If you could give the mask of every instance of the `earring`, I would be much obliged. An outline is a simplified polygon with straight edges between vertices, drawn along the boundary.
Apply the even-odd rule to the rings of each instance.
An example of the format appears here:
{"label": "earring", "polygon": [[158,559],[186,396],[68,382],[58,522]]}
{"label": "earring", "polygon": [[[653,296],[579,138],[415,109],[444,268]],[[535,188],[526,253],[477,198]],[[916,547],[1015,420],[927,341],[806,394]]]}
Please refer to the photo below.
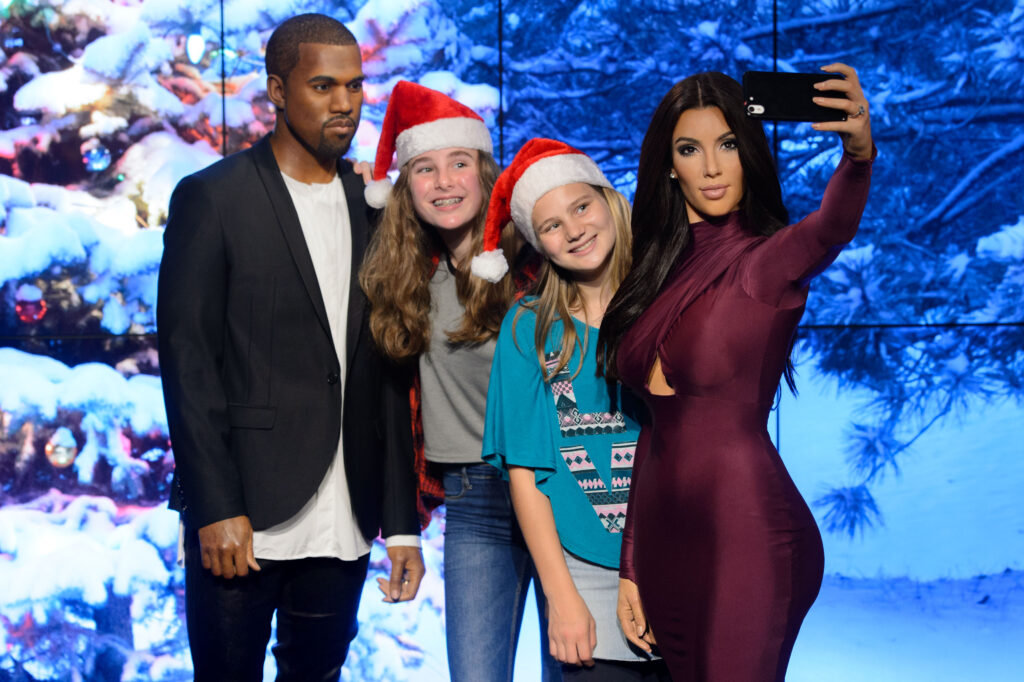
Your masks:
{"label": "earring", "polygon": [[677,177],[676,173],[673,168],[669,173],[669,177],[672,179],[677,179]]}

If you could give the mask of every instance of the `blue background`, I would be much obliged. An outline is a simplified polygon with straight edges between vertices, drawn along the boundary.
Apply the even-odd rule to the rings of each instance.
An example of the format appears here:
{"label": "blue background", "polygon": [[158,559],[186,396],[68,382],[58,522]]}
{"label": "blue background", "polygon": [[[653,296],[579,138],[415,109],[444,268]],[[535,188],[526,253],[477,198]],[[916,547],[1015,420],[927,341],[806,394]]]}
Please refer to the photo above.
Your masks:
{"label": "blue background", "polygon": [[[826,582],[796,646],[789,680],[1011,680],[1024,676],[1022,580],[1024,565],[1024,445],[1024,182],[1024,0],[787,1],[387,2],[144,0],[140,2],[0,0],[0,578],[0,679],[188,680],[190,666],[181,615],[183,578],[174,563],[177,518],[163,507],[172,464],[159,389],[153,308],[167,198],[179,178],[259,139],[274,123],[263,85],[262,48],[275,24],[301,11],[324,11],[347,23],[359,37],[370,82],[353,157],[371,160],[390,87],[401,77],[444,90],[477,109],[490,124],[502,164],[531,136],[558,137],[590,153],[619,188],[632,197],[639,145],[654,107],[673,82],[696,71],[813,70],[834,60],[856,65],[868,96],[879,155],[860,233],[836,263],[815,281],[797,347],[799,397],[782,392],[770,426],[783,458],[819,520],[826,543]],[[344,679],[445,679],[441,566],[443,514],[426,533],[427,579],[416,602],[401,608],[382,606],[370,587]],[[814,209],[839,155],[837,140],[799,123],[770,128],[790,214],[797,219]],[[529,679],[535,633],[524,640],[520,679]],[[71,467],[50,464],[63,446],[76,455]],[[201,49],[194,63],[184,49],[191,34]],[[384,570],[378,546],[371,570]]]}

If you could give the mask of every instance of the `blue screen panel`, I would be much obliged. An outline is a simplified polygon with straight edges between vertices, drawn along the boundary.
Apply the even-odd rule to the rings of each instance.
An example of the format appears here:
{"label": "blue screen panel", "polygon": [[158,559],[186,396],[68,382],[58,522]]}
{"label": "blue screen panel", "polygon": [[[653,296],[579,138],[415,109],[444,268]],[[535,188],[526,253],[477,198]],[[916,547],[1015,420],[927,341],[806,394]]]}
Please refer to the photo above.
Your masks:
{"label": "blue screen panel", "polygon": [[[504,46],[507,62],[503,71],[506,93],[505,162],[531,137],[554,137],[590,154],[615,186],[629,198],[633,196],[640,145],[656,105],[675,82],[698,71],[719,70],[738,78],[744,69],[770,67],[771,5],[748,1],[714,3],[676,2],[556,4],[540,2],[516,2],[504,4]],[[768,26],[769,33],[745,40],[740,34],[747,29]]]}
{"label": "blue screen panel", "polygon": [[[818,521],[825,547],[825,578],[821,592],[802,627],[787,679],[910,680],[1016,679],[1024,664],[1013,642],[1022,635],[1020,590],[1024,551],[1024,510],[1017,499],[1024,480],[1019,429],[1024,417],[1019,396],[1020,364],[994,372],[992,366],[971,366],[972,348],[1021,348],[1020,327],[970,327],[955,329],[819,329],[802,332],[797,357],[799,396],[783,392],[779,409],[779,447],[783,460]],[[944,336],[946,351],[922,344]]]}
{"label": "blue screen panel", "polygon": [[[1013,48],[1024,40],[1024,23],[1014,2],[982,2],[965,9],[960,2],[939,1],[923,7],[892,3],[779,2],[778,70],[817,72],[819,67],[838,60],[856,67],[869,100],[873,133],[879,150],[870,196],[860,233],[854,242],[857,256],[810,299],[809,319],[822,324],[990,323],[1023,321],[1019,295],[1007,301],[1007,290],[1019,291],[1022,283],[1019,268],[1024,240],[1024,198],[1018,173],[1024,149],[1024,80],[1019,49]],[[816,133],[806,124],[779,124],[779,162],[787,203],[795,219],[815,209],[836,157],[836,136]]]}
{"label": "blue screen panel", "polygon": [[[785,461],[823,528],[827,560],[825,585],[801,632],[788,680],[1007,680],[1019,678],[1020,600],[1019,432],[1024,309],[1024,199],[1016,172],[1024,145],[1020,49],[1024,26],[1019,2],[932,3],[923,8],[895,3],[777,2],[711,3],[651,0],[643,3],[397,2],[331,3],[330,12],[350,26],[361,42],[369,83],[352,158],[372,159],[389,91],[400,77],[445,91],[478,110],[492,128],[498,157],[506,163],[529,136],[559,137],[592,154],[620,190],[632,196],[639,145],[655,105],[675,81],[698,70],[720,70],[738,78],[747,68],[810,71],[835,59],[857,65],[869,95],[879,156],[861,232],[833,266],[814,282],[798,350],[800,398],[784,395],[773,430]],[[133,5],[12,2],[0,12],[0,509],[0,678],[27,673],[38,679],[188,679],[190,672],[182,613],[182,575],[176,565],[177,517],[164,508],[170,463],[153,340],[153,301],[167,198],[179,178],[261,138],[273,125],[261,55],[271,28],[291,14],[325,9],[321,2],[236,3],[220,4],[150,2]],[[382,547],[374,546],[360,624],[343,679],[445,680],[442,515],[424,535],[428,577],[413,605],[381,605],[373,578],[384,570]],[[814,210],[837,158],[837,140],[800,125],[781,125],[774,131],[785,197],[794,219]],[[536,679],[536,626],[521,639],[518,679]]]}

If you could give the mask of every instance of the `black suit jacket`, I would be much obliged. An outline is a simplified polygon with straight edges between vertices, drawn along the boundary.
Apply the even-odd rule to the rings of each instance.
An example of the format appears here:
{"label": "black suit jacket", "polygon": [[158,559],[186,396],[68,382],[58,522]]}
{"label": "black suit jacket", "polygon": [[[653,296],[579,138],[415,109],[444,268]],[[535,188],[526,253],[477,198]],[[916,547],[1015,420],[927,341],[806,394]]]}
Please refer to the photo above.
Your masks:
{"label": "black suit jacket", "polygon": [[[157,322],[163,388],[176,467],[171,503],[192,530],[236,515],[248,515],[256,531],[289,519],[313,496],[334,456],[341,428],[345,466],[353,508],[363,536],[418,533],[415,478],[412,467],[408,399],[392,371],[377,352],[367,327],[368,305],[356,277],[370,234],[370,213],[364,201],[362,180],[344,160],[338,166],[347,198],[352,234],[352,261],[345,358],[337,358],[316,275],[297,216],[267,137],[250,149],[234,154],[179,182],[171,198],[158,287]],[[339,375],[341,361],[347,363],[343,396]]]}

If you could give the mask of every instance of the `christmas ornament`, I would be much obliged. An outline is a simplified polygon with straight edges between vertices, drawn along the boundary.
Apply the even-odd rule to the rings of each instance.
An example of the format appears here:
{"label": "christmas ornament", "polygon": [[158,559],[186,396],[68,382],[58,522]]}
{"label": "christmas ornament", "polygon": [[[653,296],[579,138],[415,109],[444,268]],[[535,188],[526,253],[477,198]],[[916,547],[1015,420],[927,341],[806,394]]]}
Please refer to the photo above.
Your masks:
{"label": "christmas ornament", "polygon": [[95,144],[84,143],[82,150],[82,162],[86,169],[91,172],[101,172],[105,170],[110,166],[112,158],[109,150],[97,141],[91,140]]}
{"label": "christmas ornament", "polygon": [[71,431],[66,427],[59,427],[47,442],[44,448],[45,455],[48,461],[56,468],[65,468],[71,465],[74,461],[78,453],[77,444]]}
{"label": "christmas ornament", "polygon": [[20,321],[27,324],[39,322],[45,315],[47,311],[47,305],[40,288],[30,284],[23,284],[18,289],[15,296],[15,312]]}

